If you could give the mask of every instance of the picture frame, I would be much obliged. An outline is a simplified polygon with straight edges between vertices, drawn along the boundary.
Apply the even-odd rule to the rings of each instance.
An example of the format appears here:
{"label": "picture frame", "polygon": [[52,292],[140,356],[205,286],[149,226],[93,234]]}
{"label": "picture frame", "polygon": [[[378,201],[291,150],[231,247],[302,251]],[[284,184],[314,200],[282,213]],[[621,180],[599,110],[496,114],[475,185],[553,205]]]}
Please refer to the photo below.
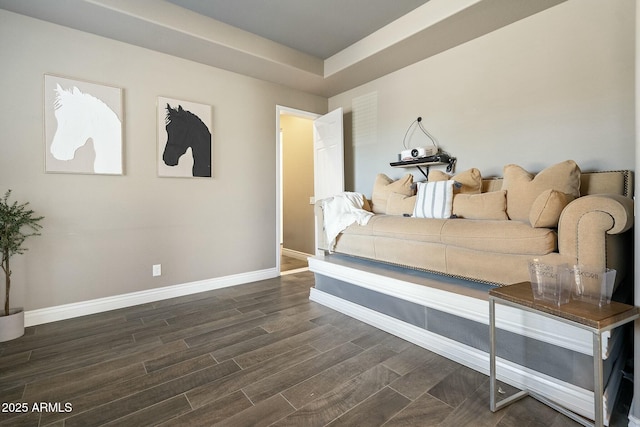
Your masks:
{"label": "picture frame", "polygon": [[123,92],[122,88],[49,74],[44,74],[44,105],[45,173],[66,173],[112,175],[124,175],[123,153],[124,149],[123,126],[124,119],[122,98]]}
{"label": "picture frame", "polygon": [[157,168],[159,177],[211,178],[212,150],[211,126],[212,118],[212,107],[205,104],[165,97],[158,97],[157,106],[157,121],[158,125],[157,136]]}

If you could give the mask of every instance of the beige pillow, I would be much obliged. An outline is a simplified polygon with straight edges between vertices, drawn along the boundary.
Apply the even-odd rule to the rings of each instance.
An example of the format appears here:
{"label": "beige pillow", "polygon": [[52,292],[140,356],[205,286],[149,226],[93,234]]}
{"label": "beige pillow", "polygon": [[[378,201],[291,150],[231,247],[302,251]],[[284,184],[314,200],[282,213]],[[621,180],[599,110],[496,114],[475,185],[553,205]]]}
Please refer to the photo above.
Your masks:
{"label": "beige pillow", "polygon": [[363,197],[363,208],[361,209],[368,211],[368,212],[372,212],[371,202],[365,197]]}
{"label": "beige pillow", "polygon": [[386,214],[391,215],[412,215],[415,205],[416,200],[416,196],[407,196],[402,194],[396,193],[391,193],[388,199],[387,203]]}
{"label": "beige pillow", "polygon": [[532,205],[538,196],[546,190],[552,189],[575,197],[579,197],[581,171],[573,160],[568,160],[546,168],[535,176],[519,166],[511,164],[504,167],[504,175],[502,189],[507,191],[507,213],[510,219],[528,222]]}
{"label": "beige pillow", "polygon": [[378,174],[374,183],[371,201],[372,206],[371,207],[373,212],[379,214],[386,214],[388,199],[391,193],[398,193],[403,195],[410,196],[414,194],[412,189],[413,179],[413,175],[408,174],[397,180],[393,180],[384,174]]}
{"label": "beige pillow", "polygon": [[506,191],[494,191],[480,194],[456,194],[453,201],[453,213],[456,217],[470,219],[507,220],[506,207]]}
{"label": "beige pillow", "polygon": [[454,194],[480,194],[482,186],[482,179],[480,171],[476,168],[472,168],[468,170],[452,176],[443,172],[438,170],[430,171],[429,174],[428,181],[440,181],[453,180],[461,184],[460,188],[454,188]]}
{"label": "beige pillow", "polygon": [[531,208],[529,219],[531,226],[537,228],[556,228],[562,211],[570,201],[574,199],[573,195],[568,195],[559,191],[549,189],[541,193],[535,200]]}

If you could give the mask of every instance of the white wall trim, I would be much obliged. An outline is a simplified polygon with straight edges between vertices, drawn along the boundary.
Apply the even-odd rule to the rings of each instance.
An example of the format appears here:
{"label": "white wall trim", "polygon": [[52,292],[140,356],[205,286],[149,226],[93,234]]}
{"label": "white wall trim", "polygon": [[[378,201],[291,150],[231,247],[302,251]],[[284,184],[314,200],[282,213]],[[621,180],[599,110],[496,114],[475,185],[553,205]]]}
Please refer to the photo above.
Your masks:
{"label": "white wall trim", "polygon": [[303,252],[285,248],[283,247],[281,251],[281,255],[304,261],[307,261],[308,258],[313,256],[312,254],[308,254]]}
{"label": "white wall trim", "polygon": [[25,311],[25,326],[31,326],[93,314],[176,297],[207,291],[278,277],[280,273],[276,268],[262,270],[191,282],[108,297],[73,303],[33,310]]}

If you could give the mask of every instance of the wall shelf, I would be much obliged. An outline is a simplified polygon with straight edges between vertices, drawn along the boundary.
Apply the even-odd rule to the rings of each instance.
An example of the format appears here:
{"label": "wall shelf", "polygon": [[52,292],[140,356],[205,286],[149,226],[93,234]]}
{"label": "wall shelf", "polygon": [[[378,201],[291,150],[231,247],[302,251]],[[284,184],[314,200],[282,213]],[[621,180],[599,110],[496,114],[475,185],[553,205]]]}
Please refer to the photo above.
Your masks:
{"label": "wall shelf", "polygon": [[452,171],[455,164],[456,158],[451,158],[449,162],[431,161],[426,161],[423,159],[418,158],[413,160],[391,162],[389,166],[395,167],[408,168],[413,167],[417,167],[427,180],[428,179],[429,169],[432,166],[447,165],[447,171],[450,172]]}

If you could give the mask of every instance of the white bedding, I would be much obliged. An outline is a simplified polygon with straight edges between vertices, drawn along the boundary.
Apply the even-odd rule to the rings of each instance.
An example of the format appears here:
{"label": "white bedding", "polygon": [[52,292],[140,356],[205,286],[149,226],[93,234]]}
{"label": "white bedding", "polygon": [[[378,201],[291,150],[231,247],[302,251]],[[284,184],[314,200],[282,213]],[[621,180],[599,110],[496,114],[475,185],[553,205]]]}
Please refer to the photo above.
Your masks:
{"label": "white bedding", "polygon": [[335,240],[339,233],[355,222],[361,225],[366,225],[373,213],[363,209],[365,199],[363,194],[352,192],[344,192],[334,196],[323,200],[321,206],[323,210],[324,224],[323,224],[326,236],[329,243],[329,251],[331,252],[335,245]]}

